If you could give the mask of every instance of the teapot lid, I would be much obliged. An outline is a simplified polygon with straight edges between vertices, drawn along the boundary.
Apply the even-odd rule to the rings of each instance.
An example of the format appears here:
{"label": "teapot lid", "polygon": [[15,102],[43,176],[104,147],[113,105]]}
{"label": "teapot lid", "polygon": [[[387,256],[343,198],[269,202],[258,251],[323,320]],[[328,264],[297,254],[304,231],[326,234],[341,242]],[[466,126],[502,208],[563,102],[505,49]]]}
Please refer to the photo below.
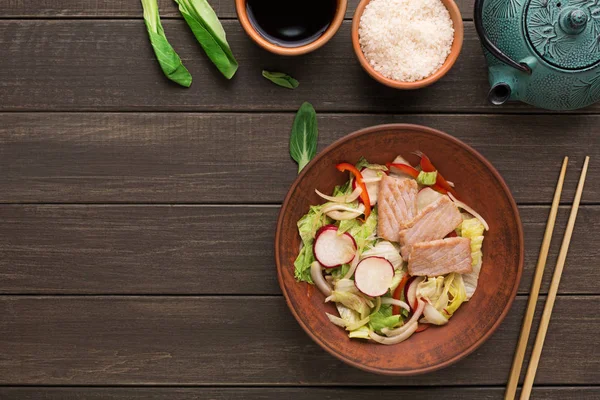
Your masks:
{"label": "teapot lid", "polygon": [[[597,0],[531,0],[527,3],[524,21],[527,39],[537,55],[553,66],[563,69],[572,70],[586,69],[593,66],[600,61],[600,5],[596,5]],[[515,0],[506,0],[511,2]]]}

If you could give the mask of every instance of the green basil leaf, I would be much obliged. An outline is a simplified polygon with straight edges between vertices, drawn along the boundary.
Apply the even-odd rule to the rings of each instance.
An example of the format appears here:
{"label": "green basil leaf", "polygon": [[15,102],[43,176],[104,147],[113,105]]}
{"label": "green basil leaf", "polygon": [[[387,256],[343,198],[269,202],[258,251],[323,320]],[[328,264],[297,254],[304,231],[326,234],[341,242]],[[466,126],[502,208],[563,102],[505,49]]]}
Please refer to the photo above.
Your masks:
{"label": "green basil leaf", "polygon": [[231,79],[238,69],[238,64],[232,53],[227,41],[225,32],[215,12],[206,0],[174,0],[179,6],[179,10],[198,41],[201,45],[207,55],[219,70],[226,78]]}
{"label": "green basil leaf", "polygon": [[298,111],[294,120],[290,140],[290,155],[299,164],[298,174],[305,167],[316,154],[317,146],[318,133],[316,113],[312,105],[308,102],[304,102]]}
{"label": "green basil leaf", "polygon": [[152,47],[162,70],[166,77],[175,82],[185,87],[189,87],[192,82],[192,76],[183,64],[180,58],[167,40],[159,17],[157,0],[141,0],[144,12],[144,19]]}
{"label": "green basil leaf", "polygon": [[264,70],[262,72],[262,76],[279,86],[291,89],[295,89],[299,86],[299,82],[297,80],[286,74],[281,72],[271,72]]}

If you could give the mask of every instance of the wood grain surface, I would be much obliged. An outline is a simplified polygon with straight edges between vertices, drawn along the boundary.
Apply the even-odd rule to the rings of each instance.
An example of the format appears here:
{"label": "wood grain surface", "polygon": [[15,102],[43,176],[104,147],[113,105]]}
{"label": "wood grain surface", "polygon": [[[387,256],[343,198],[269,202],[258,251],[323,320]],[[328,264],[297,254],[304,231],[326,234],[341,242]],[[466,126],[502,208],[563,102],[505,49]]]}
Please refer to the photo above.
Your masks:
{"label": "wood grain surface", "polygon": [[[0,18],[52,18],[71,17],[94,18],[141,18],[143,14],[140,1],[106,0],[102,2],[90,0],[20,0],[18,1],[8,1],[0,2]],[[211,0],[210,4],[220,18],[237,18],[233,0]],[[172,0],[158,0],[160,13],[162,18],[181,18],[176,5]],[[473,0],[456,0],[464,19],[472,19]],[[351,19],[359,0],[349,0],[346,17]]]}
{"label": "wood grain surface", "polygon": [[[298,170],[289,155],[289,135],[294,113],[257,114],[233,113],[0,113],[0,170],[5,171],[0,182],[0,202],[11,203],[29,202],[174,203],[281,203]],[[356,130],[376,124],[403,122],[427,125],[445,131],[474,147],[497,168],[520,203],[550,204],[563,157],[569,154],[570,160],[562,201],[571,203],[584,155],[591,155],[590,182],[600,182],[600,169],[594,167],[594,160],[600,158],[599,115],[405,115],[347,115],[318,113],[319,149]],[[583,204],[600,203],[600,184],[586,185]],[[442,155],[428,154],[434,160]],[[282,88],[276,88],[278,94],[284,93]]]}
{"label": "wood grain surface", "polygon": [[[233,81],[224,80],[203,53],[171,0],[158,0],[166,34],[195,79],[191,89],[180,88],[164,78],[148,41],[139,0],[0,0],[0,400],[113,399],[334,399],[397,398],[498,399],[502,397],[561,159],[567,154],[571,159],[542,291],[546,294],[583,156],[592,156],[588,180],[532,397],[538,399],[600,399],[599,302],[600,171],[594,163],[600,155],[600,105],[569,113],[552,113],[516,103],[495,107],[487,104],[487,70],[472,21],[473,0],[457,0],[466,23],[464,48],[451,73],[425,91],[401,92],[378,85],[360,68],[350,44],[350,19],[359,0],[350,0],[345,23],[330,43],[315,53],[297,58],[281,58],[265,52],[250,41],[237,22],[233,0],[209,0],[223,23],[240,68]],[[455,366],[432,374],[402,379],[371,375],[344,365],[313,344],[291,316],[277,286],[273,256],[273,237],[278,208],[297,172],[287,150],[293,114],[304,100],[312,102],[317,110],[320,133],[319,150],[354,130],[382,123],[404,122],[428,125],[452,134],[481,152],[500,171],[518,201],[525,232],[525,269],[513,310],[488,343]],[[301,82],[294,92],[273,85],[260,76],[262,68],[287,72]]]}
{"label": "wood grain surface", "polygon": [[[438,398],[450,400],[485,400],[502,399],[503,388],[499,387],[473,388],[455,387],[433,388],[330,388],[255,388],[251,387],[233,388],[200,387],[188,388],[94,388],[87,387],[67,388],[46,387],[26,388],[0,388],[0,399],[43,400],[185,400],[210,399],[215,400],[279,400],[283,398],[297,400],[336,400],[340,399],[351,400],[363,400],[367,398],[407,398],[415,400]],[[596,387],[541,387],[534,388],[531,399],[548,400],[561,400],[570,398],[581,400],[598,400],[600,390]]]}
{"label": "wood grain surface", "polygon": [[[0,111],[220,111],[296,111],[302,101],[310,101],[318,111],[411,113],[448,112],[476,113],[542,112],[522,103],[510,103],[500,107],[490,105],[486,99],[489,87],[485,60],[472,22],[465,22],[463,50],[452,70],[439,81],[425,90],[400,91],[380,85],[362,70],[353,52],[350,37],[350,21],[345,21],[336,36],[319,51],[300,57],[280,57],[263,51],[249,39],[236,20],[223,21],[223,25],[228,34],[228,41],[240,65],[239,71],[231,81],[223,78],[205,55],[183,20],[165,20],[163,24],[166,34],[194,78],[192,86],[187,90],[165,79],[152,51],[142,20],[1,20],[0,25],[0,48],[6,49],[0,61]],[[284,71],[301,81],[299,88],[292,91],[274,85],[261,76],[261,69]],[[576,113],[596,113],[600,106],[596,104]]]}
{"label": "wood grain surface", "polygon": [[[281,293],[276,279],[273,249],[275,225],[279,207],[246,206],[242,207],[220,206],[32,206],[0,206],[0,294],[28,293],[34,294],[251,294],[271,295]],[[598,294],[597,276],[597,261],[600,257],[600,250],[582,240],[573,240],[560,288],[562,294]],[[549,210],[548,206],[520,206],[520,212],[524,228],[526,253],[524,270],[519,293],[528,293],[537,256]],[[575,238],[600,236],[600,206],[582,206],[574,234]],[[557,238],[552,245],[541,293],[546,293],[560,242]],[[561,207],[555,231],[563,233],[568,216],[568,207]]]}
{"label": "wood grain surface", "polygon": [[[370,374],[341,363],[320,348],[304,335],[290,313],[282,297],[210,297],[139,297],[119,296],[53,297],[1,296],[0,313],[5,321],[0,327],[0,342],[3,348],[0,366],[0,384],[75,385],[167,384],[172,385],[211,385],[224,384],[271,385],[432,385],[502,385],[508,375],[521,319],[526,305],[525,298],[517,298],[510,313],[498,330],[482,347],[454,366],[429,374],[402,378]],[[559,297],[555,307],[556,316],[549,331],[536,379],[536,384],[596,384],[600,378],[600,348],[590,341],[600,329],[600,316],[595,312],[600,306],[600,296]]]}

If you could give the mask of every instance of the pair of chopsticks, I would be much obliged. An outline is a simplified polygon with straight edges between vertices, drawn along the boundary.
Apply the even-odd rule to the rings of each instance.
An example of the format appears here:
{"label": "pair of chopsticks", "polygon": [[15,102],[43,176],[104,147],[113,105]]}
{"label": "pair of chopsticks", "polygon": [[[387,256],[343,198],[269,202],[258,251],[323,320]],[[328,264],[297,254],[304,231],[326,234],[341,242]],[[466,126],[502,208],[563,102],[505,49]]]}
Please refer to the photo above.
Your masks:
{"label": "pair of chopsticks", "polygon": [[[546,263],[553,232],[569,157],[565,157],[563,163],[553,200],[536,268],[526,311],[505,394],[505,400],[511,400],[515,398],[519,378],[539,294],[542,277]],[[521,393],[520,399],[525,400],[529,399],[549,324],[565,262],[576,219],[588,168],[589,158],[586,156],[577,188],[573,204],[565,232],[545,305]]]}

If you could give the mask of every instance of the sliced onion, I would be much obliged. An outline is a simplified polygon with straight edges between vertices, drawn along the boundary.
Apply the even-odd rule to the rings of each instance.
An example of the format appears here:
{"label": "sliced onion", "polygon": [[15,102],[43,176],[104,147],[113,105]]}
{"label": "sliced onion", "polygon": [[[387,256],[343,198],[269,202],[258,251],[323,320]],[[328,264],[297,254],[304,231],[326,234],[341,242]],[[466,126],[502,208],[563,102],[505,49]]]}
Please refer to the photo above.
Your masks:
{"label": "sliced onion", "polygon": [[362,192],[362,188],[358,187],[350,194],[348,195],[337,196],[335,197],[326,195],[319,191],[320,190],[315,189],[315,191],[319,196],[328,201],[336,203],[349,203],[354,201],[359,197]]}
{"label": "sliced onion", "polygon": [[412,305],[417,301],[416,292],[419,284],[423,281],[424,281],[425,277],[420,276],[418,277],[410,278],[413,279],[406,284],[410,286],[405,286],[405,296],[412,311]]}
{"label": "sliced onion", "polygon": [[416,310],[412,317],[402,326],[398,328],[392,330],[387,328],[382,329],[382,332],[389,337],[394,337],[403,334],[412,324],[418,325],[418,321],[425,307],[425,302],[421,299],[417,301],[419,302]]}
{"label": "sliced onion", "polygon": [[449,321],[436,309],[431,304],[427,303],[426,304],[423,312],[425,317],[429,323],[437,325],[444,325]]}
{"label": "sliced onion", "polygon": [[470,207],[463,202],[459,200],[449,192],[448,191],[448,195],[455,204],[458,207],[463,209],[472,215],[480,221],[483,225],[486,231],[487,231],[489,230],[489,226],[483,217]]}
{"label": "sliced onion", "polygon": [[[336,210],[324,212],[329,217],[335,220],[341,221],[342,220],[348,220],[356,218],[364,213],[365,209],[364,205],[360,204],[358,208],[354,209],[350,209],[353,211],[340,211]],[[337,207],[345,207],[341,205]],[[336,205],[331,205],[330,207]]]}
{"label": "sliced onion", "polygon": [[332,204],[324,206],[321,211],[324,213],[328,213],[332,211],[343,211],[355,213],[360,213],[364,212],[364,205],[359,205],[356,209],[355,207],[351,207],[341,204],[335,203],[337,204]]}
{"label": "sliced onion", "polygon": [[347,279],[351,278],[355,271],[359,263],[360,259],[360,256],[358,248],[357,251],[353,260],[347,273],[347,274],[342,278]]}
{"label": "sliced onion", "polygon": [[370,297],[367,296],[362,293],[360,293],[361,297],[366,301],[367,305],[371,308],[373,308],[375,305]]}
{"label": "sliced onion", "polygon": [[407,339],[416,331],[419,323],[415,322],[408,325],[403,326],[406,328],[402,333],[392,337],[384,337],[377,334],[371,331],[369,333],[370,338],[375,341],[381,344],[387,345],[391,345],[399,343]]}
{"label": "sliced onion", "polygon": [[410,308],[408,304],[400,300],[395,299],[390,297],[385,297],[381,299],[381,303],[384,304],[389,304],[393,305],[398,306],[410,312]]}
{"label": "sliced onion", "polygon": [[338,280],[335,285],[335,290],[339,292],[350,292],[357,293],[358,291],[355,286],[354,281],[349,279],[344,278],[339,280]]}
{"label": "sliced onion", "polygon": [[335,220],[339,221],[355,219],[363,213],[339,212],[341,211],[332,211],[326,214],[326,215],[332,219]]}
{"label": "sliced onion", "polygon": [[323,276],[322,271],[322,266],[318,261],[314,261],[311,265],[311,276],[314,283],[325,296],[330,296],[332,292],[331,288]]}
{"label": "sliced onion", "polygon": [[327,316],[332,323],[343,328],[346,328],[346,322],[341,318],[328,313],[326,313]]}
{"label": "sliced onion", "polygon": [[369,322],[370,318],[368,315],[366,318],[360,320],[353,324],[349,324],[346,326],[346,330],[348,331],[352,331],[361,327]]}
{"label": "sliced onion", "polygon": [[376,300],[376,306],[372,313],[374,314],[378,312],[380,309],[382,302],[382,297],[377,297]]}

